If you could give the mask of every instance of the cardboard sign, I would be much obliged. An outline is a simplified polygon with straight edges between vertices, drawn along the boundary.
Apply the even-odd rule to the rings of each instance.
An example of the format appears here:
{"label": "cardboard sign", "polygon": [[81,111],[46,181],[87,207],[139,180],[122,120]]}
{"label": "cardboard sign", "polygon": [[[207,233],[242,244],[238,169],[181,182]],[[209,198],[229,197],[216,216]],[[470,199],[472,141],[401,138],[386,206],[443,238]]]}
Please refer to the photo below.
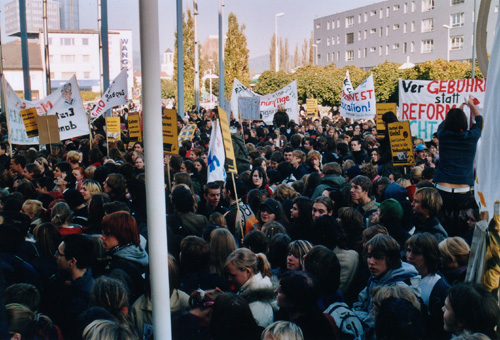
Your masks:
{"label": "cardboard sign", "polygon": [[397,122],[388,124],[388,130],[390,143],[393,161],[393,165],[396,166],[415,165],[415,160],[413,150],[412,136],[411,135],[410,124],[407,120],[403,122]]}
{"label": "cardboard sign", "polygon": [[40,145],[58,143],[61,141],[60,137],[58,121],[57,117],[54,115],[50,115],[48,116],[39,116],[38,121],[39,139]]}
{"label": "cardboard sign", "polygon": [[32,107],[24,110],[21,110],[20,112],[26,131],[28,138],[38,136],[37,115],[37,113],[36,108]]}
{"label": "cardboard sign", "polygon": [[196,125],[192,124],[188,125],[186,125],[181,131],[179,135],[178,140],[179,144],[184,140],[188,140],[192,141],[193,138],[197,128]]}
{"label": "cardboard sign", "polygon": [[138,113],[129,114],[128,117],[128,122],[129,136],[131,140],[141,142],[142,140],[142,133],[140,123],[140,117]]}
{"label": "cardboard sign", "polygon": [[260,120],[260,97],[238,97],[238,110],[241,119]]}
{"label": "cardboard sign", "polygon": [[307,113],[307,117],[318,117],[319,115],[318,104],[317,99],[306,99]]}
{"label": "cardboard sign", "polygon": [[219,106],[219,112],[220,126],[222,134],[224,145],[226,158],[226,162],[228,167],[228,171],[232,172],[237,173],[236,163],[235,158],[234,152],[229,125],[226,112]]}
{"label": "cardboard sign", "polygon": [[120,117],[106,117],[106,122],[107,130],[106,134],[108,143],[111,142],[116,142],[116,141],[121,139],[121,134]]}
{"label": "cardboard sign", "polygon": [[387,112],[391,111],[395,114],[397,114],[397,107],[396,103],[377,103],[376,106],[377,113],[376,114],[376,121],[377,137],[382,138],[385,136],[385,125],[383,121],[382,120],[382,115]]}
{"label": "cardboard sign", "polygon": [[177,114],[176,110],[170,109],[163,109],[164,114],[162,118],[163,136],[163,146],[164,152],[172,155],[176,155],[179,153],[178,146],[177,120]]}

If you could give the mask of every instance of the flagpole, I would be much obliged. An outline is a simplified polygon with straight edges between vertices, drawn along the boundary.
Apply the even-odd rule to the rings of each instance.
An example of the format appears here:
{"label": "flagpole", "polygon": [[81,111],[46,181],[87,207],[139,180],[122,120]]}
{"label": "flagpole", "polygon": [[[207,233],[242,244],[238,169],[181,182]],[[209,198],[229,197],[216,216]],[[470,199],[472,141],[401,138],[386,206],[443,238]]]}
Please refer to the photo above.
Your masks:
{"label": "flagpole", "polygon": [[219,89],[219,106],[223,103],[225,87],[224,81],[225,83],[224,64],[224,36],[223,19],[224,11],[223,13],[224,7],[224,0],[219,0],[219,17],[218,21],[219,25],[219,77],[218,81]]}
{"label": "flagpole", "polygon": [[0,81],[2,81],[2,83],[0,86],[2,90],[1,100],[0,104],[2,113],[4,113],[6,117],[8,123],[5,101],[5,92],[4,90],[2,78],[3,78],[3,59],[2,50],[3,48],[1,38],[1,24],[0,26]]}
{"label": "flagpole", "polygon": [[183,41],[183,23],[182,0],[176,0],[177,28],[177,102],[176,104],[177,108],[177,112],[182,112],[182,117],[183,119],[185,114],[184,105],[184,74],[183,69],[184,65],[183,56],[184,58]]}
{"label": "flagpole", "polygon": [[44,47],[45,66],[46,88],[46,96],[50,94],[51,92],[50,64],[49,44],[48,37],[48,17],[47,0],[43,0],[43,25]]}
{"label": "flagpole", "polygon": [[26,22],[26,0],[19,0],[20,29],[21,41],[22,63],[23,69],[24,91],[24,99],[28,101],[32,101],[31,94],[31,84],[29,70],[29,59],[28,42]]}

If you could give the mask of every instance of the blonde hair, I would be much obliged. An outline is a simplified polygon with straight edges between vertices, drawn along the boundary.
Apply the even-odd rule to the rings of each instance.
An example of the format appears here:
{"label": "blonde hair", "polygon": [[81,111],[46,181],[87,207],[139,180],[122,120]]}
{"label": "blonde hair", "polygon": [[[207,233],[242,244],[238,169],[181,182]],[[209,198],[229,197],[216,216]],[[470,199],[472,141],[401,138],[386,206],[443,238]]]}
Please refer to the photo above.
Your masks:
{"label": "blonde hair", "polygon": [[8,327],[8,331],[12,333],[17,333],[21,335],[22,339],[33,339],[39,331],[46,332],[52,327],[52,323],[51,319],[44,315],[32,311],[24,305],[16,303],[6,304],[6,314]]}
{"label": "blonde hair", "polygon": [[261,340],[263,340],[270,336],[274,340],[302,340],[304,339],[302,331],[296,324],[291,322],[285,321],[278,321],[271,324],[262,332],[261,336]]}
{"label": "blonde hair", "polygon": [[270,264],[267,259],[266,255],[262,253],[255,254],[250,250],[246,248],[239,248],[232,252],[228,257],[226,261],[225,266],[231,264],[237,268],[238,270],[243,271],[248,268],[252,271],[253,275],[260,273],[263,277],[265,276],[272,277],[271,268]]}
{"label": "blonde hair", "polygon": [[107,320],[95,320],[86,327],[83,332],[82,340],[119,340],[123,339],[132,340],[138,340],[137,336],[128,326],[111,321]]}
{"label": "blonde hair", "polygon": [[52,217],[51,221],[55,226],[59,228],[64,224],[68,222],[69,222],[72,217],[72,212],[68,204],[64,202],[60,202],[56,204],[55,204],[53,208],[52,207],[51,217]]}
{"label": "blonde hair", "polygon": [[404,299],[411,303],[416,309],[421,310],[421,306],[419,301],[417,297],[411,290],[408,286],[390,285],[385,285],[383,286],[379,286],[374,288],[372,292],[372,300],[374,313],[375,317],[379,309],[378,308],[383,301],[384,300],[391,297],[400,298]]}
{"label": "blonde hair", "polygon": [[400,185],[404,188],[405,188],[411,185],[411,181],[408,179],[404,178],[400,178],[396,180],[396,183]]}
{"label": "blonde hair", "polygon": [[284,184],[279,184],[273,194],[273,198],[279,201],[283,201],[287,199],[293,200],[294,199],[301,196],[300,195],[300,194],[295,191],[290,185],[286,184],[282,183]]}
{"label": "blonde hair", "polygon": [[439,243],[439,248],[441,255],[445,258],[451,259],[454,263],[455,261],[461,266],[466,265],[470,251],[469,246],[463,238],[459,237],[449,237]]}
{"label": "blonde hair", "polygon": [[218,225],[222,227],[227,227],[227,222],[225,218],[222,214],[218,212],[213,212],[209,217],[209,224],[213,224]]}
{"label": "blonde hair", "polygon": [[82,183],[82,188],[84,188],[90,192],[92,196],[94,195],[102,192],[102,188],[100,184],[97,181],[93,180],[84,180]]}
{"label": "blonde hair", "polygon": [[210,237],[210,271],[224,278],[224,269],[226,261],[228,257],[233,251],[237,249],[236,243],[233,236],[227,229],[221,228],[217,228],[211,232]]}
{"label": "blonde hair", "polygon": [[41,201],[30,199],[29,199],[24,202],[22,206],[22,210],[27,214],[31,215],[32,214],[36,216],[40,216],[45,210]]}
{"label": "blonde hair", "polygon": [[77,164],[80,162],[81,158],[81,154],[77,151],[72,150],[68,152],[66,157],[67,161],[73,164]]}

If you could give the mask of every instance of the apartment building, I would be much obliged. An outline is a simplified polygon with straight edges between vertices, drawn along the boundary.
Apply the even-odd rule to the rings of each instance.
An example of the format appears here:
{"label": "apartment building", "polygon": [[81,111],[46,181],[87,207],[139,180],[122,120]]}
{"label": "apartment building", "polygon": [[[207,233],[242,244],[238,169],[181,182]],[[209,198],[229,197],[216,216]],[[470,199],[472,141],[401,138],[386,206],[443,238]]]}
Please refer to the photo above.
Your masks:
{"label": "apartment building", "polygon": [[[474,0],[387,0],[351,10],[322,17],[314,20],[314,47],[315,64],[323,66],[334,63],[339,67],[353,65],[365,69],[369,69],[385,61],[404,63],[408,61],[415,64],[437,59],[467,61],[472,60],[474,15]],[[489,12],[487,29],[488,35],[487,39],[488,51],[492,47],[495,27],[498,15],[499,0],[493,0]]]}

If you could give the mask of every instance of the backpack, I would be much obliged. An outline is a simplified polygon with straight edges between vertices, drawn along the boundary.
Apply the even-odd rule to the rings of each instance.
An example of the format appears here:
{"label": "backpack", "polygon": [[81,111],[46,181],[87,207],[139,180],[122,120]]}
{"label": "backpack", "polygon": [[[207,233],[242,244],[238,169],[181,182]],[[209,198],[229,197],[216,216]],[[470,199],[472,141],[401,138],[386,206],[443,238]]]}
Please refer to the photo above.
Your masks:
{"label": "backpack", "polygon": [[335,323],[339,331],[339,339],[344,340],[365,340],[363,323],[348,306],[347,304],[339,302],[330,305],[323,313],[327,316],[331,316]]}

